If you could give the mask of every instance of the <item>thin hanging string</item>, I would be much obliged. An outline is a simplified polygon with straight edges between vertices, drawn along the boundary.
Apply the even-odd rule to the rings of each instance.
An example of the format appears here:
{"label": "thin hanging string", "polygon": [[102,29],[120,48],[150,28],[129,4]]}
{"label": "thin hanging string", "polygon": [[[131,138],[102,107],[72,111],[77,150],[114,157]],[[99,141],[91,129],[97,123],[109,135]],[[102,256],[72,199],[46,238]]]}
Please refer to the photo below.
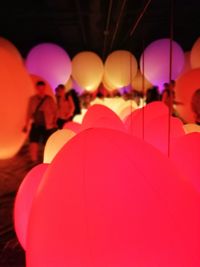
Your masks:
{"label": "thin hanging string", "polygon": [[[173,0],[169,0],[170,6],[170,34],[169,51],[169,83],[171,82],[172,78],[172,70],[173,48],[173,39],[174,31],[173,27],[174,21],[174,2]],[[169,98],[170,96],[169,102],[170,100],[169,108],[168,125],[168,157],[170,157],[171,138],[171,117],[173,110],[173,90],[170,85],[169,92]]]}
{"label": "thin hanging string", "polygon": [[144,32],[144,24],[143,22],[142,33],[142,52],[143,50],[142,59],[142,72],[141,70],[142,76],[142,138],[144,141],[145,137],[145,114],[144,105],[145,89],[145,56],[144,51],[145,47]]}

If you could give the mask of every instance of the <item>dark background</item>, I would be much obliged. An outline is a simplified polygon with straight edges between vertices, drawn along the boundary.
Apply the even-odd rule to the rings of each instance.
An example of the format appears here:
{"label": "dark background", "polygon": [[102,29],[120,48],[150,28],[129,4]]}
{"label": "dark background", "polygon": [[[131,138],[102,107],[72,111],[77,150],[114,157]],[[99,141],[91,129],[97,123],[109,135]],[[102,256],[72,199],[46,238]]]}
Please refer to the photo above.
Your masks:
{"label": "dark background", "polygon": [[[85,50],[90,50],[96,52],[104,59],[112,51],[118,49],[129,49],[138,59],[144,47],[154,40],[171,36],[171,25],[173,25],[173,39],[177,41],[183,48],[186,51],[191,49],[192,45],[199,35],[200,23],[200,0],[133,0],[21,0],[15,1],[11,0],[1,1],[0,14],[0,35],[8,39],[15,44],[24,58],[33,46],[42,42],[54,42],[62,46],[69,54],[72,57],[79,52]],[[130,32],[136,24],[137,20],[145,6],[149,1],[149,6],[132,35],[130,37]],[[173,9],[173,16],[171,15]]]}

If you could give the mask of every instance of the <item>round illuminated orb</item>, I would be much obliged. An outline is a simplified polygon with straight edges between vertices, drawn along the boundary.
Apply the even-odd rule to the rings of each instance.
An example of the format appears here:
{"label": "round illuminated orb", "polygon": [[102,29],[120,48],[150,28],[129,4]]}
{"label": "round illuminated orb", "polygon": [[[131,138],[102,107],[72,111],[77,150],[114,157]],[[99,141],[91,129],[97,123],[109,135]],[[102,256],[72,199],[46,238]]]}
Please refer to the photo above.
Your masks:
{"label": "round illuminated orb", "polygon": [[176,109],[180,116],[187,123],[193,123],[195,120],[195,115],[192,110],[191,107],[191,103],[192,97],[195,91],[200,88],[200,68],[196,69],[193,69],[188,72],[187,72],[180,77],[179,78],[176,83],[175,91],[176,93],[176,100],[184,104],[180,105],[176,105]]}
{"label": "round illuminated orb", "polygon": [[125,131],[125,129],[124,125],[120,119],[117,115],[117,114],[107,107],[103,105],[96,104],[96,105],[91,106],[88,110],[83,119],[81,127],[81,130],[84,130],[90,128],[105,128],[114,129],[122,131]]}
{"label": "round illuminated orb", "polygon": [[130,84],[130,83],[137,73],[138,65],[137,66],[137,61],[134,55],[128,51],[122,50],[118,50],[120,51],[115,51],[110,54],[107,58],[105,62],[105,80],[109,82],[109,84],[110,84],[116,88],[119,88],[127,85]]}
{"label": "round illuminated orb", "polygon": [[[169,81],[170,63],[170,39],[162,39],[154,41],[150,45],[146,47],[140,59],[140,70],[144,75],[152,84],[157,85],[161,90],[164,83]],[[179,44],[172,40],[172,66],[171,79],[176,80],[184,65],[184,53],[182,49]],[[143,56],[144,58],[144,69],[143,66]]]}
{"label": "round illuminated orb", "polygon": [[140,71],[141,70],[138,70],[137,74],[133,79],[131,84],[132,84],[133,89],[138,90],[136,91],[143,92],[144,90],[144,94],[147,90],[148,89],[152,87],[152,83],[149,82]]}
{"label": "round illuminated orb", "polygon": [[142,108],[138,109],[134,111],[127,117],[125,121],[125,125],[129,133],[133,135],[143,139],[144,135],[144,134],[147,130],[147,124],[148,126],[151,122],[151,121],[158,117],[163,116],[168,116],[169,112],[168,108],[165,104],[160,101],[156,101],[148,104]]}
{"label": "round illuminated orb", "polygon": [[48,164],[39,164],[28,172],[28,173],[25,177],[19,188],[15,199],[14,208],[14,225],[16,234],[19,241],[24,250],[26,250],[26,240],[28,223],[33,200],[39,187],[39,185],[46,170],[47,170]]}
{"label": "round illuminated orb", "polygon": [[196,190],[200,193],[200,179],[199,172],[200,152],[199,154],[200,148],[200,133],[190,133],[178,139],[177,140],[172,146],[170,157],[173,162],[175,163],[178,168],[180,172],[182,172],[190,183],[194,186]]}
{"label": "round illuminated orb", "polygon": [[30,76],[33,82],[33,86],[36,87],[37,82],[42,81],[46,82],[45,83],[46,94],[50,95],[54,100],[55,102],[56,100],[55,94],[52,88],[49,83],[39,76],[31,74]]}
{"label": "round illuminated orb", "polygon": [[55,132],[49,137],[45,146],[44,153],[44,157],[43,162],[46,163],[51,163],[55,156],[58,152],[72,137],[76,135],[77,134],[73,131],[68,129],[60,129],[62,130],[58,130]]}
{"label": "round illuminated orb", "polygon": [[134,111],[138,108],[137,103],[133,100],[127,100],[121,105],[120,106],[117,113],[123,122],[133,111]]}
{"label": "round illuminated orb", "polygon": [[47,81],[48,81],[52,88],[54,89],[56,88],[58,84],[65,84],[68,80],[70,76],[71,72],[71,61],[67,53],[64,49],[57,45],[52,43],[42,43],[32,48],[28,54],[25,64],[26,64],[26,67],[30,74],[34,74],[40,76]]}
{"label": "round illuminated orb", "polygon": [[185,61],[184,67],[183,68],[181,72],[178,77],[180,77],[184,74],[192,69],[190,60],[191,56],[191,52],[189,51],[188,51],[184,53]]}
{"label": "round illuminated orb", "polygon": [[107,79],[105,73],[102,80],[103,86],[110,92],[114,92],[112,91],[116,90],[116,86],[114,85]]}
{"label": "round illuminated orb", "polygon": [[192,124],[187,124],[183,125],[184,130],[186,134],[189,133],[196,132],[200,132],[200,125],[195,124],[191,123]]}
{"label": "round illuminated orb", "polygon": [[23,61],[22,57],[20,53],[13,43],[6,39],[2,37],[0,37],[0,48],[2,48],[9,52],[14,58],[19,60],[20,63],[23,63]]}
{"label": "round illuminated orb", "polygon": [[195,42],[191,50],[191,56],[190,61],[191,59],[191,64],[192,68],[200,68],[200,36]]}
{"label": "round illuminated orb", "polygon": [[28,136],[22,132],[25,122],[27,114],[27,109],[29,98],[34,92],[33,84],[24,66],[20,63],[18,59],[4,49],[0,49],[0,83],[1,87],[0,106],[0,123],[1,127],[0,134],[0,159],[4,159],[13,157],[19,150],[25,141]]}
{"label": "round illuminated orb", "polygon": [[67,129],[73,131],[75,133],[79,133],[81,130],[81,124],[77,122],[72,121],[68,121],[70,122],[65,123],[63,127],[63,129]]}
{"label": "round illuminated orb", "polygon": [[78,84],[79,85],[89,91],[93,91],[97,89],[102,79],[103,75],[104,69],[102,61],[98,55],[93,52],[85,51],[87,52],[81,52],[79,53],[73,58],[72,63],[72,75],[74,79]]}
{"label": "round illuminated orb", "polygon": [[107,129],[89,129],[80,133],[70,140],[57,155],[46,172],[32,207],[28,229],[26,261],[28,267],[83,266],[94,267],[107,266],[111,267],[122,266],[138,266],[143,267],[152,266],[185,266],[200,267],[199,247],[200,231],[199,195],[179,173],[169,159],[153,147],[138,139],[119,131]]}

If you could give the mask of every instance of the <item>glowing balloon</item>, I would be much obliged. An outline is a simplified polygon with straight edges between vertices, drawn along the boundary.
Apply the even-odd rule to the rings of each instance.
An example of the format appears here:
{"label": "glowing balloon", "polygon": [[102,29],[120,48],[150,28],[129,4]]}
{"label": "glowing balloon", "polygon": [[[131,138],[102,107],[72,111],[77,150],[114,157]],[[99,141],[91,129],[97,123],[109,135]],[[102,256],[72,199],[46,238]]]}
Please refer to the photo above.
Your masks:
{"label": "glowing balloon", "polygon": [[140,71],[139,69],[137,73],[137,74],[133,79],[131,84],[132,84],[133,89],[138,90],[136,91],[142,92],[144,89],[144,92],[148,91],[146,90],[152,87],[153,86],[152,83],[149,82],[143,75]]}
{"label": "glowing balloon", "polygon": [[158,117],[163,116],[168,116],[169,112],[169,111],[166,105],[159,101],[155,101],[150,103],[144,107],[136,110],[131,113],[126,119],[125,121],[125,125],[129,133],[133,135],[143,139],[144,135],[146,131],[146,126],[150,124],[152,120]]}
{"label": "glowing balloon", "polygon": [[125,100],[121,97],[109,98],[106,97],[102,99],[98,98],[94,99],[95,100],[91,102],[91,106],[96,104],[100,104],[105,106],[107,107],[117,114],[119,114],[120,107],[125,104]]}
{"label": "glowing balloon", "polygon": [[98,55],[92,52],[82,52],[80,53],[79,53],[73,58],[72,63],[72,75],[75,81],[82,87],[89,91],[93,91],[97,89],[102,79],[104,70],[102,61]]}
{"label": "glowing balloon", "polygon": [[191,99],[193,94],[196,90],[200,88],[200,68],[196,69],[193,69],[190,71],[184,74],[177,80],[175,89],[176,95],[176,100],[183,103],[183,105],[177,105],[176,108],[181,118],[183,118],[187,123],[191,123],[195,121],[195,115],[192,111],[191,106]]}
{"label": "glowing balloon", "polygon": [[200,267],[200,261],[199,249],[200,231],[199,196],[176,170],[169,160],[158,151],[151,146],[122,132],[108,129],[89,129],[80,133],[70,140],[57,155],[45,174],[42,185],[33,203],[28,231],[26,261],[28,267],[83,266],[94,267],[107,266],[111,267],[122,266],[132,267],[137,266],[143,267],[152,266],[185,266]]}
{"label": "glowing balloon", "polygon": [[26,240],[28,223],[33,200],[39,187],[39,185],[46,170],[47,170],[48,164],[39,164],[28,172],[28,173],[21,184],[17,193],[14,206],[14,221],[15,231],[19,241],[24,250],[26,250]]}
{"label": "glowing balloon", "polygon": [[199,172],[200,152],[199,154],[200,148],[200,133],[192,133],[184,136],[178,139],[172,146],[170,157],[173,162],[175,163],[179,170],[181,172],[187,177],[188,181],[190,181],[197,191],[200,193],[200,177]]}
{"label": "glowing balloon", "polygon": [[51,95],[49,96],[53,97],[54,101],[56,101],[56,98],[54,92],[49,83],[39,76],[31,74],[32,75],[30,75],[33,82],[33,86],[35,87],[38,81],[44,81],[46,85],[46,94]]}
{"label": "glowing balloon", "polygon": [[114,91],[115,89],[116,91],[116,86],[111,83],[106,77],[104,73],[104,75],[102,81],[103,84],[106,89],[110,92]]}
{"label": "glowing balloon", "polygon": [[198,38],[195,42],[192,48],[191,53],[191,64],[192,68],[200,68],[200,38]]}
{"label": "glowing balloon", "polygon": [[83,119],[81,127],[81,130],[84,130],[90,128],[105,128],[114,129],[122,131],[125,131],[125,129],[124,125],[118,116],[113,111],[106,107],[105,106],[96,104],[96,105],[91,106],[88,110]]}
{"label": "glowing balloon", "polygon": [[20,53],[13,43],[12,43],[8,40],[2,37],[0,37],[0,49],[2,48],[4,49],[12,55],[15,59],[19,60],[20,63],[23,63],[23,61],[22,57]]}
{"label": "glowing balloon", "polygon": [[40,76],[44,79],[49,82],[52,88],[54,89],[56,88],[58,84],[65,84],[68,80],[70,76],[71,72],[71,61],[67,53],[64,49],[57,45],[52,43],[43,43],[38,45],[31,49],[26,59],[26,67],[30,74],[34,74]]}
{"label": "glowing balloon", "polygon": [[200,125],[194,124],[190,123],[192,124],[187,124],[183,125],[184,130],[186,134],[189,133],[196,132],[200,132]]}
{"label": "glowing balloon", "polygon": [[81,124],[73,121],[68,121],[70,122],[65,123],[63,127],[63,129],[68,129],[76,133],[79,133],[81,130]]}
{"label": "glowing balloon", "polygon": [[34,92],[33,85],[29,76],[25,69],[19,60],[5,50],[0,48],[0,84],[1,88],[0,107],[0,123],[1,127],[0,134],[0,159],[10,158],[16,154],[23,144],[27,136],[22,132],[25,122],[28,102],[29,98]]}
{"label": "glowing balloon", "polygon": [[130,83],[137,73],[137,68],[138,68],[136,59],[133,54],[132,54],[128,51],[122,50],[118,50],[120,51],[115,51],[110,54],[107,58],[105,62],[105,71],[104,76],[105,74],[105,80],[109,82],[109,84],[110,84],[116,88],[119,88],[127,85],[130,84]]}
{"label": "glowing balloon", "polygon": [[180,77],[185,73],[191,70],[192,69],[190,60],[191,56],[191,53],[192,52],[188,51],[184,53],[185,61],[185,63],[183,68],[181,72],[178,77]]}
{"label": "glowing balloon", "polygon": [[51,163],[55,156],[60,150],[72,137],[76,135],[72,130],[66,129],[60,129],[62,130],[58,130],[55,132],[49,137],[45,146],[44,153],[44,157],[43,162],[46,163]]}
{"label": "glowing balloon", "polygon": [[137,103],[133,100],[126,100],[125,103],[122,104],[119,108],[118,112],[117,112],[119,116],[122,120],[125,120],[125,118],[138,108]]}
{"label": "glowing balloon", "polygon": [[[161,39],[153,42],[148,46],[145,49],[140,59],[140,69],[146,78],[153,84],[159,86],[161,90],[164,83],[169,81],[170,63],[170,39]],[[184,65],[184,53],[182,49],[179,44],[172,40],[172,51],[173,49],[172,58],[172,66],[171,79],[176,80]],[[143,56],[144,58],[144,69],[143,66]]]}

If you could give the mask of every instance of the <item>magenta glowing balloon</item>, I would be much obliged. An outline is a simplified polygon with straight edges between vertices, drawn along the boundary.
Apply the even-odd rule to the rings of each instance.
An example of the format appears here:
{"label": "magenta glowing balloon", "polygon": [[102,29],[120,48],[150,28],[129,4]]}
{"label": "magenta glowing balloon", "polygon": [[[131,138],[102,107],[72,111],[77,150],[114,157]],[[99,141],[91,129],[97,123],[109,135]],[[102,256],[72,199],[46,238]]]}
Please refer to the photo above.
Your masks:
{"label": "magenta glowing balloon", "polygon": [[28,229],[26,261],[28,267],[58,267],[75,266],[100,267],[104,266],[115,267],[131,267],[135,266],[146,267],[176,266],[181,267],[185,266],[200,267],[200,261],[199,247],[200,241],[200,209],[199,195],[179,173],[169,159],[153,147],[138,139],[119,131],[107,129],[89,129],[80,133],[70,140],[57,155],[45,175],[32,207]]}
{"label": "magenta glowing balloon", "polygon": [[199,171],[200,155],[199,150],[200,152],[200,133],[190,133],[178,139],[177,140],[172,146],[170,157],[172,161],[176,164],[177,168],[182,172],[198,192],[199,194],[200,192],[200,178]]}
{"label": "magenta glowing balloon", "polygon": [[[159,86],[161,91],[164,82],[169,82],[170,72],[170,39],[161,39],[153,42],[148,46],[145,49],[140,59],[140,70],[149,81],[153,84]],[[184,65],[184,53],[182,49],[179,44],[172,40],[172,64],[171,79],[176,80]],[[144,58],[144,67],[143,64],[143,56]]]}
{"label": "magenta glowing balloon", "polygon": [[125,131],[125,127],[123,123],[116,113],[107,107],[103,105],[97,104],[95,104],[91,106],[86,113],[83,119],[81,127],[81,130],[84,130],[90,128],[106,128],[113,129],[121,131]]}
{"label": "magenta glowing balloon", "polygon": [[50,83],[51,87],[54,89],[56,88],[58,84],[66,84],[70,76],[71,72],[71,61],[67,53],[64,49],[57,45],[52,43],[43,43],[38,45],[31,49],[26,59],[26,67],[30,74],[34,74],[40,76]]}
{"label": "magenta glowing balloon", "polygon": [[39,164],[28,172],[28,173],[21,184],[17,193],[14,206],[14,219],[15,231],[18,239],[20,243],[24,250],[26,250],[26,242],[27,230],[30,212],[32,205],[32,203],[40,183],[45,172],[47,170],[48,164]]}

